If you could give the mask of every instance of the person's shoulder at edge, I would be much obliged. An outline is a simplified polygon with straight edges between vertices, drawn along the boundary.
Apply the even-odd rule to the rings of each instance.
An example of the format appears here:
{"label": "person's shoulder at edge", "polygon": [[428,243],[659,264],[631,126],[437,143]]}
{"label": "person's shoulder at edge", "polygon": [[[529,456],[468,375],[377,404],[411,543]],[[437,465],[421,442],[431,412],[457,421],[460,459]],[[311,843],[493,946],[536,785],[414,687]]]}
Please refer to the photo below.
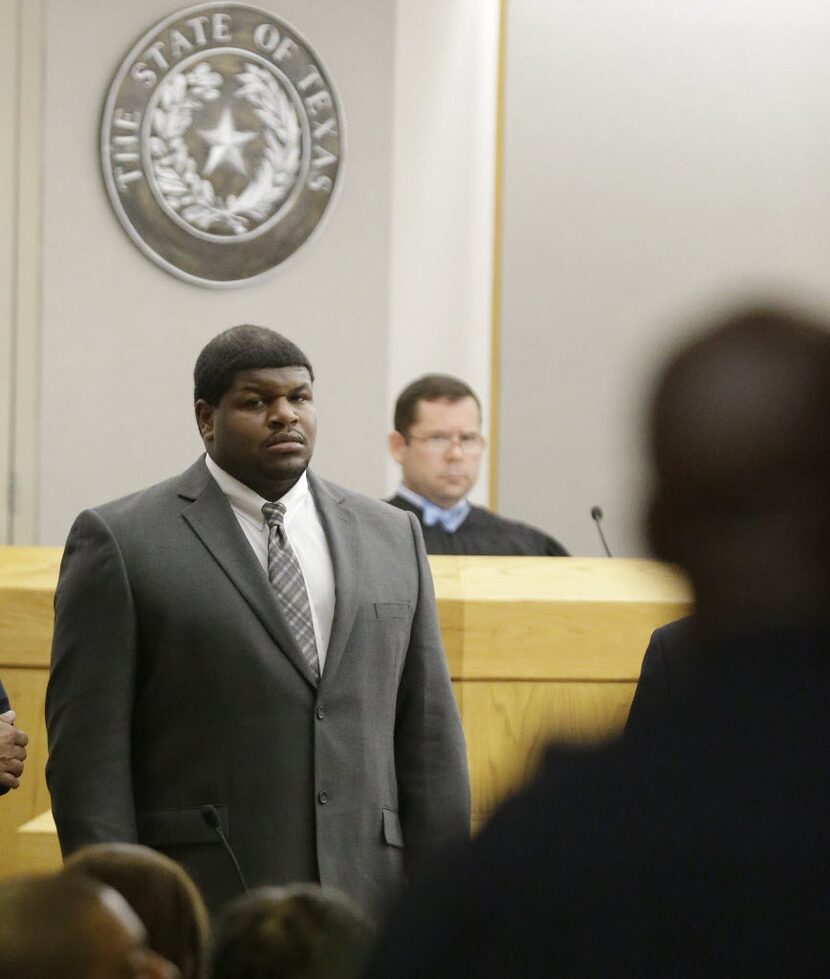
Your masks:
{"label": "person's shoulder at edge", "polygon": [[[461,526],[469,530],[479,529],[517,535],[531,541],[539,550],[539,556],[571,556],[566,548],[556,539],[531,525],[495,514],[483,507],[472,504],[470,513]],[[420,513],[418,506],[396,494],[382,502],[397,509]]]}

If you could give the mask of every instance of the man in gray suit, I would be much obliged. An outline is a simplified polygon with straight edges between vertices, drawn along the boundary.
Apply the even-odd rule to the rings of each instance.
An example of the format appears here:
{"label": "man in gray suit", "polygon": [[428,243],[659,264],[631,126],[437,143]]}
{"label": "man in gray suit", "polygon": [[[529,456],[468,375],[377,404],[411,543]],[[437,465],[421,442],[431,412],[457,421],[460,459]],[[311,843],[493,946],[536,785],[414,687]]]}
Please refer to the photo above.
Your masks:
{"label": "man in gray suit", "polygon": [[195,370],[195,412],[207,455],[174,479],[79,515],[69,534],[56,595],[52,669],[47,697],[48,781],[63,854],[94,841],[120,840],[147,843],[181,862],[194,877],[214,910],[247,885],[313,880],[340,888],[368,909],[379,910],[409,868],[449,838],[468,832],[469,790],[464,741],[444,659],[420,528],[414,516],[349,492],[306,471],[317,435],[311,363],[294,344],[270,330],[243,325],[220,334],[200,353]]}

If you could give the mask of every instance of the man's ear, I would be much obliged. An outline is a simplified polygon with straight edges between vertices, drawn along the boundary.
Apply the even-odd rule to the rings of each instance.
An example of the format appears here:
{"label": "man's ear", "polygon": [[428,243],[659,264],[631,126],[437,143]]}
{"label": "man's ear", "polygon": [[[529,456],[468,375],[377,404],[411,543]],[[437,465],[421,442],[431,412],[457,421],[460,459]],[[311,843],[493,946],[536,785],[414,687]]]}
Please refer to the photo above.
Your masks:
{"label": "man's ear", "polygon": [[197,423],[201,436],[205,442],[213,440],[213,434],[214,407],[204,400],[199,398],[194,406]]}
{"label": "man's ear", "polygon": [[407,443],[403,435],[396,430],[390,433],[388,440],[388,445],[390,454],[394,461],[400,465],[402,464],[405,451],[407,447]]}

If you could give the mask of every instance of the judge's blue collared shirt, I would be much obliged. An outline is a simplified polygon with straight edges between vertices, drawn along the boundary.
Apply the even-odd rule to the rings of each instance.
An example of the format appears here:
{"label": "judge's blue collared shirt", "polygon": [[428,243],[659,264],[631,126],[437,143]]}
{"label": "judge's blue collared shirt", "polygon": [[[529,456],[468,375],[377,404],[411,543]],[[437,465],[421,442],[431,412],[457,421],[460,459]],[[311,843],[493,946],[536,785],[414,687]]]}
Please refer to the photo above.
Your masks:
{"label": "judge's blue collared shirt", "polygon": [[471,504],[465,499],[449,508],[443,508],[414,492],[402,484],[398,489],[397,494],[420,508],[422,512],[422,522],[425,527],[431,527],[439,525],[448,533],[455,533],[470,513]]}

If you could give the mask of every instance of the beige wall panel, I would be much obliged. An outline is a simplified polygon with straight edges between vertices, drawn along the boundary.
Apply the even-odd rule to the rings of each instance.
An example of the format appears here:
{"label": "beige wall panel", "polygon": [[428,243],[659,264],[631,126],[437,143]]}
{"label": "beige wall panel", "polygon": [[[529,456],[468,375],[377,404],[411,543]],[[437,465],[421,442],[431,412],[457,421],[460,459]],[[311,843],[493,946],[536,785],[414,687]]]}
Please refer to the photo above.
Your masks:
{"label": "beige wall panel", "polygon": [[37,539],[39,492],[39,463],[41,404],[40,366],[41,322],[42,188],[44,47],[43,22],[43,5],[48,0],[20,0],[19,116],[18,149],[19,166],[16,193],[17,225],[15,299],[14,413],[12,434],[13,444],[14,493],[10,543],[31,544]]}
{"label": "beige wall panel", "polygon": [[0,227],[0,543],[8,541],[10,532],[9,486],[12,469],[11,465],[14,385],[13,380],[13,359],[15,324],[15,291],[18,234],[17,219],[18,147],[18,74],[20,35],[19,26],[20,0],[0,0],[0,74],[0,169],[0,214],[4,215]]}
{"label": "beige wall panel", "polygon": [[604,506],[606,535],[616,556],[643,554],[639,512],[649,483],[640,421],[654,370],[666,350],[688,333],[689,322],[735,296],[780,294],[830,306],[830,143],[825,136],[830,108],[830,5],[818,0],[625,0],[507,0],[502,267],[499,505],[502,512],[548,529],[576,555],[603,553],[589,513],[592,503]]}

